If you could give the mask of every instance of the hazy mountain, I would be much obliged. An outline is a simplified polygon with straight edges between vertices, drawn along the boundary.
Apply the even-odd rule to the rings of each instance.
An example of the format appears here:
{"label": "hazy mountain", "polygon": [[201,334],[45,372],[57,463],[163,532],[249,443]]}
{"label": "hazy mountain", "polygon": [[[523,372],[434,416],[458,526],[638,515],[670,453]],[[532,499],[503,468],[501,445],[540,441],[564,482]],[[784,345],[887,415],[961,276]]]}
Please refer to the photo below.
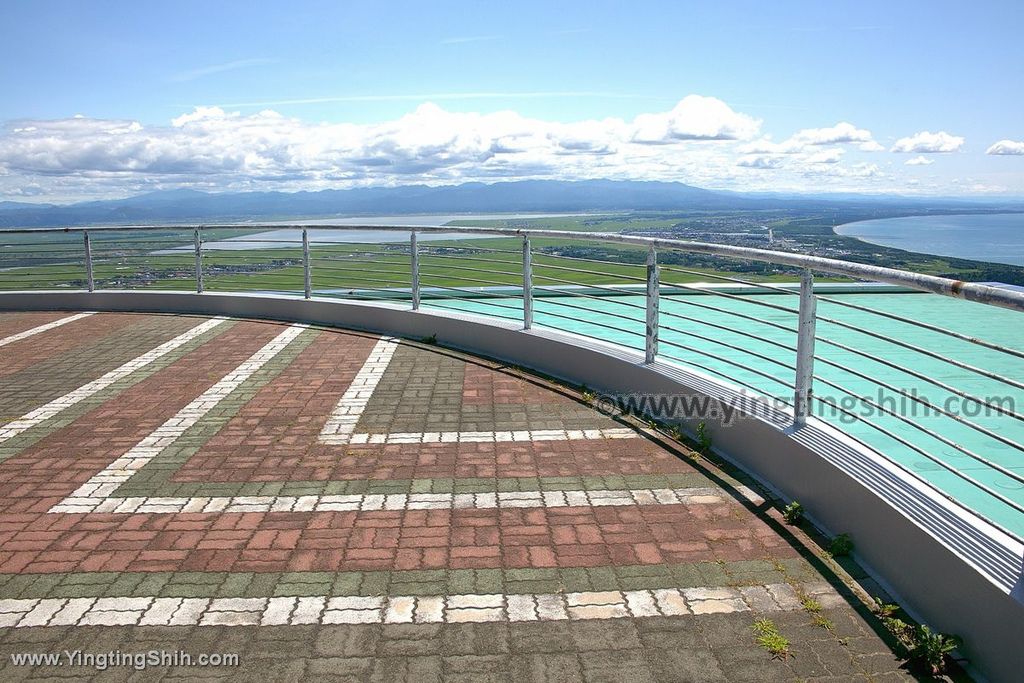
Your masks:
{"label": "hazy mountain", "polygon": [[36,204],[23,202],[9,201],[0,201],[0,211],[21,210],[36,210],[53,208],[56,205],[48,204]]}
{"label": "hazy mountain", "polygon": [[[262,192],[209,194],[193,190],[157,191],[124,199],[87,202],[63,206],[2,202],[0,227],[66,226],[115,223],[190,222],[227,222],[342,215],[380,215],[429,213],[557,212],[675,210],[716,210],[809,207],[852,201],[865,202],[871,197],[803,197],[711,191],[679,183],[597,180],[571,182],[538,180],[434,187],[421,185],[308,192]],[[899,198],[899,203],[920,204],[926,200]],[[951,201],[928,200],[930,204],[954,205]]]}

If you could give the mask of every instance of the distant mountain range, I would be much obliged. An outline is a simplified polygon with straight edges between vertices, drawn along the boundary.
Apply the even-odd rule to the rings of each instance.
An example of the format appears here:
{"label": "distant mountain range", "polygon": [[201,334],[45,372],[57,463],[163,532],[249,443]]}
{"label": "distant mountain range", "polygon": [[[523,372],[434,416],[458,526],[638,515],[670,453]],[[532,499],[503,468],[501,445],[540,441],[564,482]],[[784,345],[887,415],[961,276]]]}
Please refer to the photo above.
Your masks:
{"label": "distant mountain range", "polygon": [[[713,191],[673,182],[593,180],[581,181],[550,181],[538,180],[432,187],[421,185],[289,193],[283,192],[207,193],[191,190],[158,191],[124,199],[87,202],[65,205],[0,202],[0,227],[59,227],[105,224],[208,222],[231,222],[346,215],[456,214],[461,213],[704,210],[799,208],[845,204],[928,206],[979,208],[978,201],[928,199],[886,196],[838,195],[801,196]],[[984,204],[985,209],[1000,206],[1024,210],[1024,201],[1008,201]]]}

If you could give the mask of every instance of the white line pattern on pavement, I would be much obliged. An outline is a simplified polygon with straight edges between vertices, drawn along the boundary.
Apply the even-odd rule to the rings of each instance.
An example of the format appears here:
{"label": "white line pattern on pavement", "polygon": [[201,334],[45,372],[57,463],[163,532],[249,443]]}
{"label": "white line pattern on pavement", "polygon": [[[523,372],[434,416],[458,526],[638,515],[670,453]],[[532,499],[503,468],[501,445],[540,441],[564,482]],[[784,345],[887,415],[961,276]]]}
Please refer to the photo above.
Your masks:
{"label": "white line pattern on pavement", "polygon": [[70,495],[47,512],[92,512],[116,489],[131,478],[135,473],[173,443],[188,429],[297,338],[308,327],[304,325],[292,325],[275,337],[249,358],[184,407],[149,435],[140,441],[127,452],[91,478]]}
{"label": "white line pattern on pavement", "polygon": [[182,334],[131,360],[78,388],[33,410],[21,417],[0,427],[0,444],[58,414],[76,404],[92,396],[127,376],[143,368],[195,338],[225,322],[225,318],[213,318],[202,323]]}
{"label": "white line pattern on pavement", "polygon": [[[780,583],[740,587],[698,587],[694,588],[540,594],[467,594],[420,596],[296,596],[248,598],[214,598],[134,597],[17,599],[0,599],[0,627],[85,626],[257,626],[322,624],[370,624],[573,621],[670,616],[695,616],[718,613],[794,611],[802,609],[800,597],[792,585]],[[846,602],[826,581],[801,585],[801,591],[827,608],[842,607]]]}
{"label": "white line pattern on pavement", "polygon": [[64,325],[89,316],[93,315],[93,312],[84,312],[56,320],[21,332],[2,339],[0,339],[0,347],[4,346],[38,334]]}
{"label": "white line pattern on pavement", "polygon": [[532,430],[457,432],[363,433],[353,434],[349,443],[353,445],[362,444],[483,443],[578,440],[595,439],[625,439],[639,437],[634,429],[627,428],[606,428],[602,429],[572,430]]}
{"label": "white line pattern on pavement", "polygon": [[357,423],[390,363],[398,344],[392,338],[382,338],[373,348],[364,364],[338,402],[321,431],[319,438],[321,443],[340,445],[348,444],[353,435]]}
{"label": "white line pattern on pavement", "polygon": [[71,496],[48,512],[145,513],[211,513],[356,511],[578,507],[695,504],[717,504],[730,500],[721,490],[713,488],[584,490],[564,490],[470,493],[351,494],[343,495],[201,497],[139,497],[105,498],[113,489],[106,478],[84,484]]}
{"label": "white line pattern on pavement", "polygon": [[526,430],[508,431],[360,433],[355,433],[355,429],[375,390],[385,373],[398,346],[393,339],[383,338],[376,345],[360,370],[333,410],[319,436],[319,442],[332,445],[450,443],[483,443],[637,438],[636,432],[628,428],[616,428],[577,430]]}

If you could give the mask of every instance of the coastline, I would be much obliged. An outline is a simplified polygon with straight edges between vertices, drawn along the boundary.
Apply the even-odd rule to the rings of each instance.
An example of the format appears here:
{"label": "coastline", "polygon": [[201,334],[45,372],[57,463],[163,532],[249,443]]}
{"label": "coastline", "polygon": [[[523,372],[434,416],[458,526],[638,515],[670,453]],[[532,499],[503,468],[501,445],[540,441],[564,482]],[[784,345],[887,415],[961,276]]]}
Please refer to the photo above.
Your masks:
{"label": "coastline", "polygon": [[[922,255],[1007,265],[1020,267],[1024,266],[1024,212],[1001,212],[993,213],[936,214],[916,215],[855,221],[833,226],[832,233],[837,236],[851,238],[865,244]],[[1013,222],[1014,233],[1006,231],[1008,219]],[[885,228],[873,234],[867,228]],[[964,224],[969,220],[971,225]]]}

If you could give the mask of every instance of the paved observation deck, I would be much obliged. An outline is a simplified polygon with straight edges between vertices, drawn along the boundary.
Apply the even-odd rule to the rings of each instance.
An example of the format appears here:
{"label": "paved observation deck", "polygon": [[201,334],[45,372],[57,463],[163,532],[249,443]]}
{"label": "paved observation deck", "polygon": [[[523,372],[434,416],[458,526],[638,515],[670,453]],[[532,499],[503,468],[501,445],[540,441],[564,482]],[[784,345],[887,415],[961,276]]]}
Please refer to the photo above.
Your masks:
{"label": "paved observation deck", "polygon": [[[0,313],[0,670],[4,680],[62,678],[130,679],[130,666],[102,673],[86,667],[14,666],[9,654],[75,651],[238,653],[241,666],[202,669],[202,676],[238,680],[395,680],[640,681],[887,680],[910,677],[859,600],[748,485],[657,436],[594,410],[568,391],[501,365],[419,343],[300,325],[190,316],[56,313]],[[768,618],[790,642],[791,657],[775,659],[755,641],[752,623]],[[195,667],[157,667],[166,680],[193,680]],[[814,623],[810,597],[832,628]]]}

